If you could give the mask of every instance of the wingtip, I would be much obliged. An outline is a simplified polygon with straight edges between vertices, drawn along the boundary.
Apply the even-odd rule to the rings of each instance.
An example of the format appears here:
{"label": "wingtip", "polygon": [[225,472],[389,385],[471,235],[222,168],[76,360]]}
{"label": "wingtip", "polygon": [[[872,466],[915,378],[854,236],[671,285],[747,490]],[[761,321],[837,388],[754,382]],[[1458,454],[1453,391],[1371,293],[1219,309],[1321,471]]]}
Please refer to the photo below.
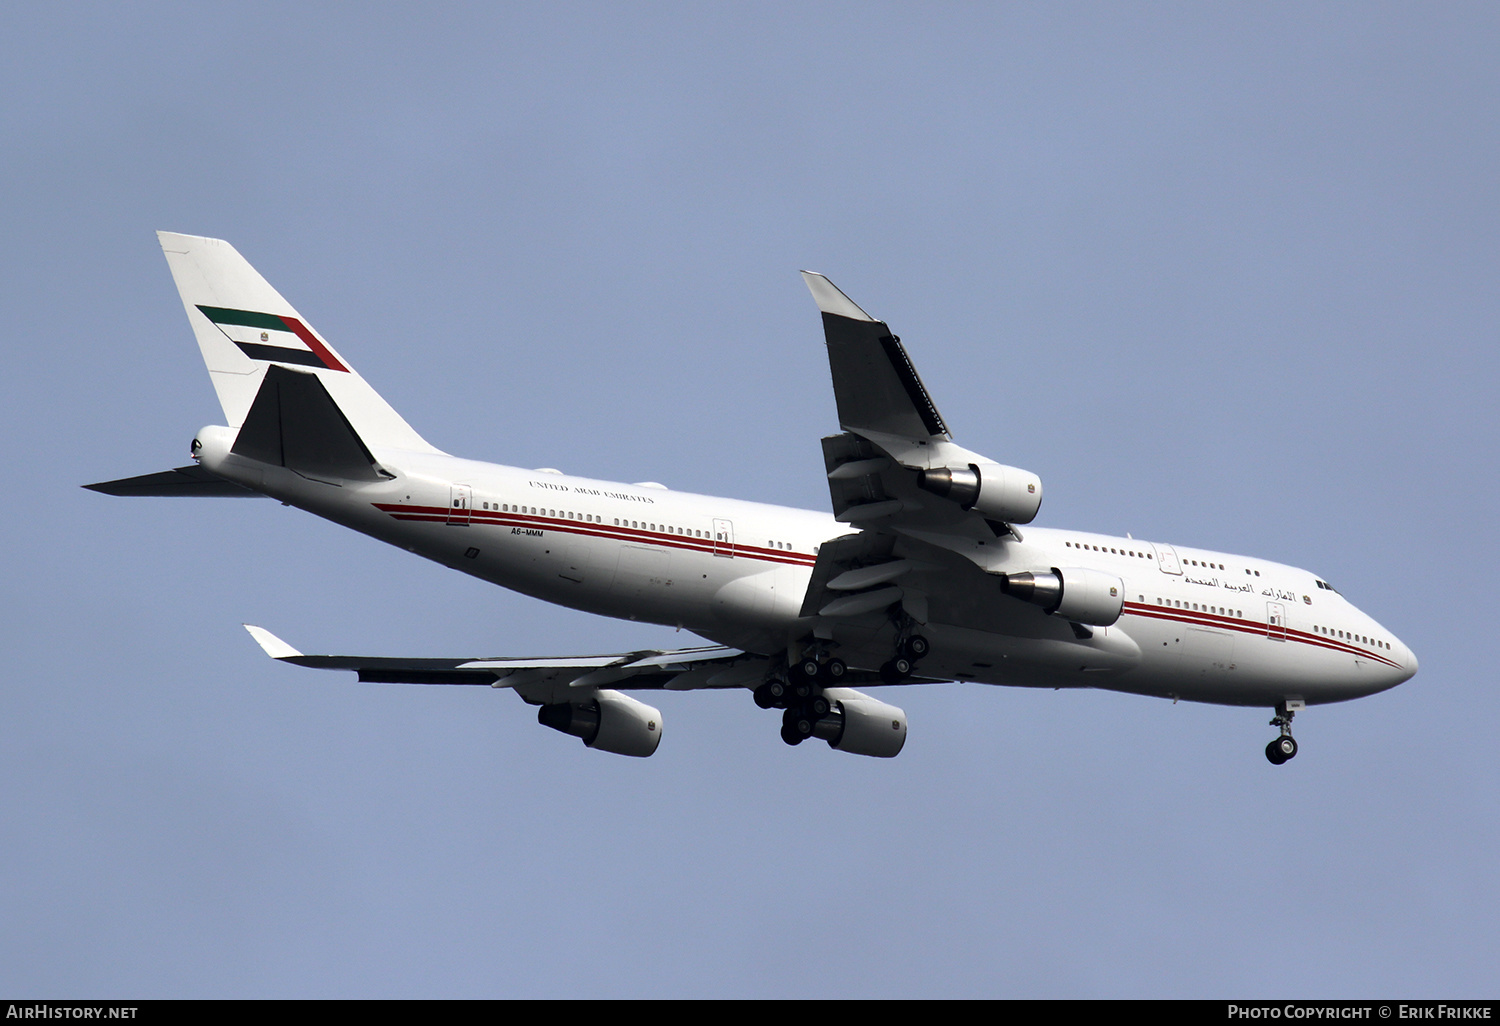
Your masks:
{"label": "wingtip", "polygon": [[194,235],[163,230],[157,230],[156,234],[160,245],[165,252],[186,253],[191,251],[194,247],[207,246],[225,246],[229,245],[225,240],[211,237]]}
{"label": "wingtip", "polygon": [[270,632],[258,626],[242,624],[252,637],[269,656],[276,659],[283,659],[299,657],[303,654]]}
{"label": "wingtip", "polygon": [[817,272],[803,270],[801,274],[821,312],[860,321],[873,322],[877,320],[865,312],[825,276]]}
{"label": "wingtip", "polygon": [[158,229],[156,233],[159,246],[165,253],[186,254],[190,251],[195,237]]}

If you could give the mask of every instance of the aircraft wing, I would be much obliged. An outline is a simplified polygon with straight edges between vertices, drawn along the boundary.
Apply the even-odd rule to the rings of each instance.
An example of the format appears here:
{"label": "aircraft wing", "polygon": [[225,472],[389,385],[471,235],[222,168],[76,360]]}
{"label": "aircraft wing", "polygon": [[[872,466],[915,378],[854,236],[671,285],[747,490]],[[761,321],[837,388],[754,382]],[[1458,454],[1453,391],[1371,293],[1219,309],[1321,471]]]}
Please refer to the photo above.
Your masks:
{"label": "aircraft wing", "polygon": [[[653,754],[661,738],[661,711],[622,693],[633,690],[688,690],[712,688],[754,688],[768,680],[772,659],[721,646],[642,651],[596,656],[525,658],[407,658],[305,655],[263,628],[246,624],[246,628],[263,650],[276,660],[304,667],[354,671],[360,682],[438,685],[477,685],[511,689],[530,705],[538,706],[538,722],[581,739],[588,747],[641,758]],[[896,755],[905,741],[905,716],[900,710],[846,687],[828,689],[826,694],[839,704],[840,716],[853,716],[860,727],[846,737],[842,727],[836,735],[816,735],[845,750],[885,757]],[[877,674],[850,670],[848,682],[880,682]],[[938,682],[931,678],[912,677],[910,683]]]}
{"label": "aircraft wing", "polygon": [[804,271],[802,275],[821,311],[841,433],[821,440],[835,519],[849,526],[852,533],[823,545],[801,612],[828,621],[854,621],[878,615],[897,603],[917,622],[927,622],[930,602],[941,604],[944,621],[1003,630],[989,621],[994,604],[976,601],[999,588],[999,579],[985,572],[1002,563],[1006,541],[1021,538],[1016,525],[1031,522],[1041,502],[1041,482],[1033,473],[1002,465],[957,445],[899,338],[820,274]]}
{"label": "aircraft wing", "polygon": [[[523,658],[501,657],[403,658],[370,656],[306,655],[263,628],[246,624],[246,629],[266,653],[280,662],[309,668],[354,671],[361,683],[483,686],[512,689],[530,704],[545,705],[578,701],[604,688],[618,691],[753,688],[764,682],[773,667],[771,658],[717,645],[669,650],[648,650],[589,656]],[[880,684],[879,674],[850,669],[846,684]],[[913,678],[912,683],[937,682],[937,678]]]}
{"label": "aircraft wing", "polygon": [[764,680],[768,665],[768,659],[719,645],[673,650],[648,650],[592,656],[525,658],[404,658],[357,656],[305,655],[265,629],[246,624],[246,629],[268,655],[282,662],[310,668],[355,671],[362,683],[448,685],[476,685],[513,689],[530,704],[551,704],[578,700],[599,689],[630,690],[688,690],[753,686]]}
{"label": "aircraft wing", "polygon": [[885,323],[869,316],[822,274],[804,271],[804,278],[821,312],[840,426],[845,433],[822,440],[835,518],[857,530],[902,534],[964,553],[1014,533],[1014,525],[1029,522],[1041,502],[1041,482],[1034,474],[1000,464],[957,445],[901,342]]}
{"label": "aircraft wing", "polygon": [[922,446],[951,440],[951,435],[899,340],[884,323],[868,315],[823,275],[804,270],[803,277],[821,310],[840,423],[847,430],[901,440],[908,446]]}

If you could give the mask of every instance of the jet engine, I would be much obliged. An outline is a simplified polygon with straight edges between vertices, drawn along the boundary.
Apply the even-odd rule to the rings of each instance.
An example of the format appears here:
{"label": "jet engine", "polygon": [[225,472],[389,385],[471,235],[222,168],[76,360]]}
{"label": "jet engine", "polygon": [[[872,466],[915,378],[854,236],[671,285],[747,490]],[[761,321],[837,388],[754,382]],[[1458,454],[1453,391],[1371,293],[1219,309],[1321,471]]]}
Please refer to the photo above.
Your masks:
{"label": "jet engine", "polygon": [[1122,612],[1124,597],[1123,582],[1120,578],[1090,569],[1053,567],[1049,572],[1038,573],[1026,572],[1001,575],[1002,589],[1008,594],[1041,607],[1047,613],[1056,614],[1074,622],[1096,626],[1110,626],[1118,620]]}
{"label": "jet engine", "polygon": [[923,489],[956,502],[964,509],[974,509],[987,517],[1008,523],[1027,524],[1036,516],[1042,499],[1042,486],[1039,478],[1030,472],[990,462],[983,462],[956,469],[952,467],[921,471],[918,484]]}
{"label": "jet engine", "polygon": [[850,689],[830,688],[823,692],[829,703],[829,711],[815,722],[813,735],[827,741],[833,749],[869,756],[887,758],[895,757],[903,748],[907,733],[907,720],[903,710]]}
{"label": "jet engine", "polygon": [[585,746],[627,756],[648,757],[657,749],[661,736],[661,716],[659,710],[618,692],[610,690],[598,690],[588,702],[550,704],[541,706],[538,713],[538,723],[582,739]]}

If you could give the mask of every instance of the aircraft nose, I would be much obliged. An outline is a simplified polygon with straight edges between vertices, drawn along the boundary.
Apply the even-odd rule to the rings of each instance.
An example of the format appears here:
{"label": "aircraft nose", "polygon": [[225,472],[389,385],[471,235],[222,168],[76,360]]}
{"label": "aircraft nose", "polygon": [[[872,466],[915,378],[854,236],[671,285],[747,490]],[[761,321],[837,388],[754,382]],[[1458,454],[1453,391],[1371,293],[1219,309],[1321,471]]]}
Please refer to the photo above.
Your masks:
{"label": "aircraft nose", "polygon": [[1415,675],[1418,669],[1418,660],[1408,646],[1396,639],[1393,652],[1394,660],[1398,665],[1389,669],[1391,679],[1387,687],[1393,687],[1405,682]]}
{"label": "aircraft nose", "polygon": [[1403,666],[1403,675],[1400,682],[1410,679],[1418,671],[1418,661],[1414,653],[1405,644],[1401,642],[1401,656],[1399,660]]}

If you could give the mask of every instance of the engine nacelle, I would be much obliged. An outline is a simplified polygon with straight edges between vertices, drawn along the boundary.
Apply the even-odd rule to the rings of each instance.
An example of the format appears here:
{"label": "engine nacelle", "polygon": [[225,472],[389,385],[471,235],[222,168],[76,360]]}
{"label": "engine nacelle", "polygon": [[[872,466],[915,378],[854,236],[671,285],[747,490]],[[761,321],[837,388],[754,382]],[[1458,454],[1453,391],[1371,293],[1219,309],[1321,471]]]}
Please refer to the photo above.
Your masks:
{"label": "engine nacelle", "polygon": [[1045,612],[1061,616],[1071,621],[1096,626],[1110,626],[1118,620],[1122,612],[1124,599],[1123,582],[1120,578],[1090,569],[1053,567],[1050,572],[1004,574],[1001,579],[1002,587],[1008,594],[1041,607]]}
{"label": "engine nacelle", "polygon": [[814,736],[825,739],[833,749],[874,757],[890,758],[896,756],[903,748],[907,732],[907,720],[903,710],[850,689],[830,688],[823,691],[830,704],[830,711],[814,725]]}
{"label": "engine nacelle", "polygon": [[659,710],[615,691],[599,689],[588,702],[544,705],[539,708],[538,720],[541,724],[582,739],[586,746],[627,756],[648,757],[655,752],[661,740],[661,716]]}
{"label": "engine nacelle", "polygon": [[1037,515],[1042,497],[1042,486],[1039,478],[1030,472],[986,461],[959,468],[953,467],[921,471],[918,483],[923,489],[956,502],[964,509],[973,509],[990,518],[1014,524],[1027,524]]}

